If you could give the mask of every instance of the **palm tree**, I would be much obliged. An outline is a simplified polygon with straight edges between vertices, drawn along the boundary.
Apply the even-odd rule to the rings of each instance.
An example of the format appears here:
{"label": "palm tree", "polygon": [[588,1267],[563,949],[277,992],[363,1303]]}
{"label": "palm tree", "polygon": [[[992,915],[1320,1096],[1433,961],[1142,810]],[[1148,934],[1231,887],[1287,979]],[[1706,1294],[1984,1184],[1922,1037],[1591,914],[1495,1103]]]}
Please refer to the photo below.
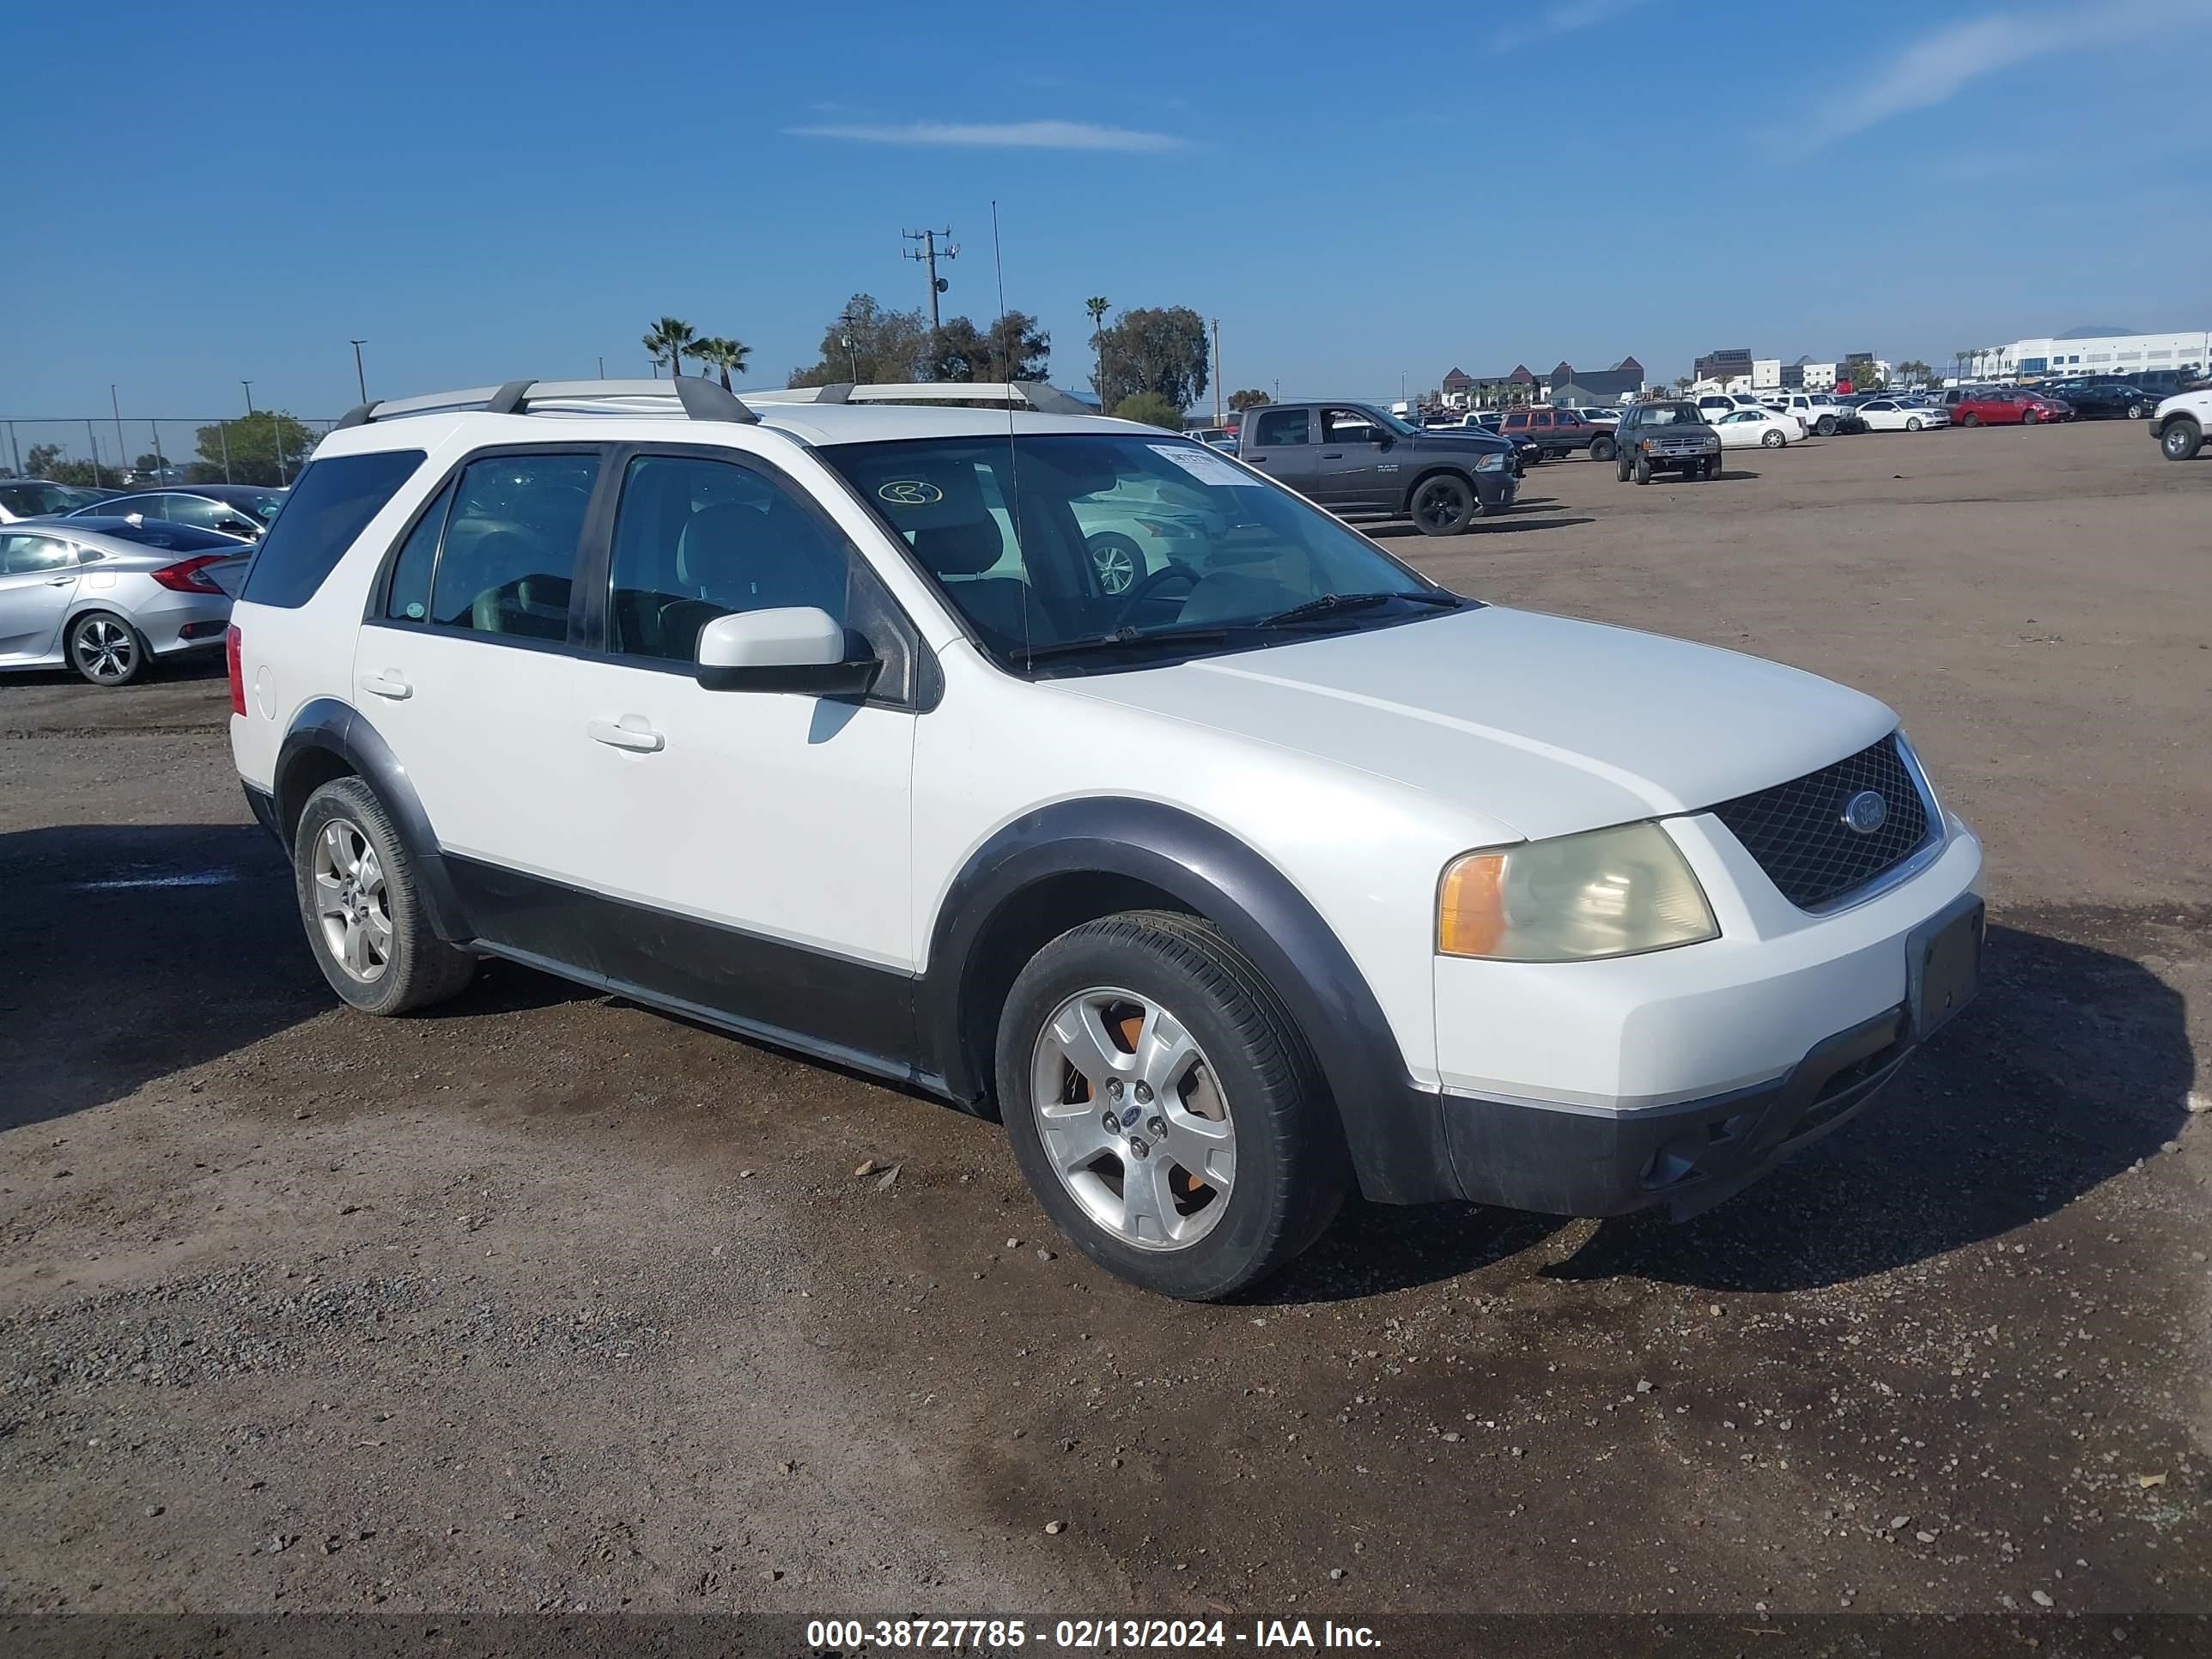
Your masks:
{"label": "palm tree", "polygon": [[1093,324],[1098,360],[1095,387],[1100,398],[1102,411],[1105,407],[1104,363],[1105,341],[1103,319],[1109,305],[1109,300],[1103,296],[1092,296],[1085,301],[1085,307]]}
{"label": "palm tree", "polygon": [[750,348],[729,337],[705,337],[681,348],[684,354],[719,369],[720,385],[725,391],[732,389],[731,378],[733,372],[741,374],[746,368]]}
{"label": "palm tree", "polygon": [[642,342],[656,365],[665,361],[670,366],[672,378],[679,374],[681,356],[696,338],[692,325],[672,317],[664,316],[642,337]]}

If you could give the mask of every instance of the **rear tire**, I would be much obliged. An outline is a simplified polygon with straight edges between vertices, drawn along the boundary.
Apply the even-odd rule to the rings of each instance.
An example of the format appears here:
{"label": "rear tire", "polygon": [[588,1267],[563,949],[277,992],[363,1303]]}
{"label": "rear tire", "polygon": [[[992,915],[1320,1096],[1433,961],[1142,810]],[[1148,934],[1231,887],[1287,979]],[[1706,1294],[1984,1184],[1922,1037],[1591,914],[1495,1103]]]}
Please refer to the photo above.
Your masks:
{"label": "rear tire", "polygon": [[2176,416],[2164,428],[2160,436],[2160,451],[2170,461],[2187,461],[2197,454],[2203,441],[2202,429],[2195,421],[2186,416]]}
{"label": "rear tire", "polygon": [[1763,434],[1761,441],[1762,447],[1771,449],[1778,449],[1784,447],[1786,441],[1783,434],[1778,431],[1770,431]]}
{"label": "rear tire", "polygon": [[1593,440],[1589,452],[1591,459],[1601,463],[1613,459],[1617,447],[1611,438],[1601,436]]}
{"label": "rear tire", "polygon": [[65,653],[70,666],[88,682],[107,689],[131,684],[144,674],[150,655],[143,635],[130,623],[112,612],[98,611],[84,612],[71,621],[65,633]]}
{"label": "rear tire", "polygon": [[478,963],[474,955],[439,938],[430,923],[415,864],[374,791],[357,777],[343,777],[325,784],[309,795],[292,842],[295,892],[312,951],[326,980],[343,1000],[367,1013],[389,1017],[448,1000],[471,982]]}
{"label": "rear tire", "polygon": [[1959,417],[1958,424],[1968,428],[1977,427],[1980,422],[1978,416],[1972,411],[1968,411]]}
{"label": "rear tire", "polygon": [[[1333,1218],[1347,1186],[1346,1155],[1318,1073],[1286,1011],[1256,969],[1207,922],[1180,914],[1140,910],[1082,924],[1045,945],[1017,977],[1000,1024],[995,1059],[998,1096],[1013,1152],[1039,1202],[1069,1242],[1099,1265],[1145,1290],[1201,1302],[1231,1296],[1298,1255]],[[1116,1105],[1121,1121],[1109,1131],[1101,1121]]]}
{"label": "rear tire", "polygon": [[1145,569],[1146,559],[1139,547],[1130,538],[1117,532],[1102,532],[1089,538],[1086,545],[1103,592],[1113,596],[1127,592]]}

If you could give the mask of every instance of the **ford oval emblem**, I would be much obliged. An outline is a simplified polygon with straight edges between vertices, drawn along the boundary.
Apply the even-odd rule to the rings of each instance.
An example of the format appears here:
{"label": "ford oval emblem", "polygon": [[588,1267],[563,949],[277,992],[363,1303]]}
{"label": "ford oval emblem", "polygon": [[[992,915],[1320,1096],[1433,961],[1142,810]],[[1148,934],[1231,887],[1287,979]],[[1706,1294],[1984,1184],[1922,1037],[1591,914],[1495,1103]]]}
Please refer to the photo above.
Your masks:
{"label": "ford oval emblem", "polygon": [[882,484],[876,492],[880,499],[893,505],[912,507],[932,505],[942,501],[944,492],[933,483],[920,480],[894,480]]}
{"label": "ford oval emblem", "polygon": [[1880,793],[1872,790],[1865,790],[1854,794],[1844,805],[1842,821],[1852,830],[1862,835],[1869,835],[1879,830],[1886,822],[1887,816],[1887,802]]}

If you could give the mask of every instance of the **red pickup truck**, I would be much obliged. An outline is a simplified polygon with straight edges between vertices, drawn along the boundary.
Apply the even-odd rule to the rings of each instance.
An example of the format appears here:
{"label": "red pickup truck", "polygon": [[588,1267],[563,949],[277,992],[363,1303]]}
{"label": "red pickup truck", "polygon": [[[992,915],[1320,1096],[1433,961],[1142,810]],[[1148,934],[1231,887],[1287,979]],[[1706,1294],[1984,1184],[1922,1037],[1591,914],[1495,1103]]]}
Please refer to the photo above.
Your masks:
{"label": "red pickup truck", "polygon": [[1592,459],[1601,461],[1613,459],[1615,452],[1615,428],[1590,422],[1571,408],[1538,408],[1512,410],[1504,416],[1499,429],[1503,436],[1514,441],[1535,444],[1544,459],[1559,458],[1577,450],[1587,450]]}

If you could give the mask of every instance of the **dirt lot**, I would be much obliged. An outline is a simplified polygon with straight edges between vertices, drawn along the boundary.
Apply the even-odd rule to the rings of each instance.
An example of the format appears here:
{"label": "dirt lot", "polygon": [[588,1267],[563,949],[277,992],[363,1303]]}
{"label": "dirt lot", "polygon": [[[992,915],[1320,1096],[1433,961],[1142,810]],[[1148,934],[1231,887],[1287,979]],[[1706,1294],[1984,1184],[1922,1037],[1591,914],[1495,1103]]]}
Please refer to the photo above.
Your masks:
{"label": "dirt lot", "polygon": [[[2212,1043],[2212,462],[2170,466],[2133,425],[1846,438],[1736,459],[1722,481],[1633,487],[1581,460],[1532,473],[1523,509],[1457,541],[1390,543],[1466,592],[1736,646],[1856,683],[1900,710],[1944,795],[1990,845],[1993,977],[1981,1002],[1855,1127],[1698,1222],[1571,1223],[1462,1208],[1351,1212],[1308,1261],[1245,1306],[1184,1308],[1127,1291],[1049,1235],[995,1129],[933,1105],[505,966],[436,1016],[383,1024],[338,1011],[307,959],[276,849],[249,823],[223,748],[220,677],[173,678],[119,694],[33,676],[0,689],[0,1609],[1036,1609],[1351,1615],[1421,1609],[2138,1611],[2212,1609],[2212,1375],[2206,1332],[2212,1145],[2190,1101]],[[901,1170],[888,1190],[851,1172],[870,1158]]]}

